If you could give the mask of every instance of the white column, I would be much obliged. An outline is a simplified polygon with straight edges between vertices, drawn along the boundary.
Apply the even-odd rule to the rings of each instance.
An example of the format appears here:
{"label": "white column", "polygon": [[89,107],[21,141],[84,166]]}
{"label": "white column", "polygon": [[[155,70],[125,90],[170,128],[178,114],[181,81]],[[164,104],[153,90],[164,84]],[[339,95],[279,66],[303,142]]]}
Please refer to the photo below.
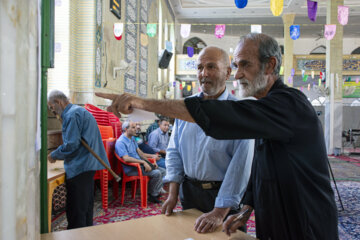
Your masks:
{"label": "white column", "polygon": [[38,0],[14,0],[12,1],[0,1],[0,100],[0,201],[0,239],[8,240],[29,239],[40,239],[39,218],[40,214],[39,205],[40,188],[39,181],[39,159],[36,154],[35,145],[37,118],[38,59]]}
{"label": "white column", "polygon": [[326,40],[326,85],[330,90],[330,94],[327,98],[325,108],[325,137],[328,154],[333,154],[335,148],[340,149],[342,148],[342,131],[343,127],[342,120],[342,110],[343,106],[342,101],[342,80],[343,58],[343,26],[338,23],[337,17],[338,5],[343,5],[344,0],[327,0],[327,24],[336,24],[336,34],[332,40]]}

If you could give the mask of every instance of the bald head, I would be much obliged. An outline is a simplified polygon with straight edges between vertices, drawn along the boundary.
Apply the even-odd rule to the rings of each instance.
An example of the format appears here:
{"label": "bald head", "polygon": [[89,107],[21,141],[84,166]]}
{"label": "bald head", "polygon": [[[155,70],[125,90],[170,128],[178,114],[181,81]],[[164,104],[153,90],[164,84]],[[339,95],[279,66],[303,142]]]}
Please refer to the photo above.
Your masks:
{"label": "bald head", "polygon": [[208,46],[201,50],[200,54],[199,52],[199,57],[200,59],[201,55],[208,55],[217,56],[218,58],[225,67],[230,67],[229,56],[226,51],[220,48],[213,46]]}
{"label": "bald head", "polygon": [[197,62],[197,75],[199,82],[201,88],[205,99],[211,98],[215,99],[221,95],[225,91],[226,87],[226,80],[230,78],[231,71],[228,54],[223,50],[216,47],[210,46],[203,49],[200,53]]}

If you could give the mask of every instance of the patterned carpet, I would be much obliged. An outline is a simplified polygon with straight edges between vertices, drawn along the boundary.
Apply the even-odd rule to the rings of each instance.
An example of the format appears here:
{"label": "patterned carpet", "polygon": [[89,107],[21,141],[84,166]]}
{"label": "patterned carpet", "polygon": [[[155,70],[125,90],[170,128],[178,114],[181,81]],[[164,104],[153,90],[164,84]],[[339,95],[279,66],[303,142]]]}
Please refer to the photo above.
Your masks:
{"label": "patterned carpet", "polygon": [[[360,239],[360,166],[353,163],[358,163],[351,160],[355,158],[341,157],[329,157],[330,162],[345,210],[343,211],[339,202],[337,192],[335,196],[339,212],[339,235],[341,240],[349,240]],[[138,218],[157,215],[161,213],[161,204],[148,203],[148,208],[143,210],[140,206],[140,195],[136,196],[135,200],[131,199],[130,190],[127,190],[127,194],[125,196],[125,201],[122,207],[120,203],[120,199],[114,200],[109,190],[109,207],[107,211],[102,210],[100,189],[97,189],[95,198],[94,213],[94,225],[104,224],[114,222],[123,221]],[[58,231],[65,230],[67,225],[66,217],[64,211],[56,216],[53,216],[52,227],[53,231]],[[248,223],[248,234],[255,236],[255,219],[253,213]],[[176,211],[181,211],[181,207],[179,203],[174,210]],[[163,203],[167,197],[167,193],[160,198]]]}

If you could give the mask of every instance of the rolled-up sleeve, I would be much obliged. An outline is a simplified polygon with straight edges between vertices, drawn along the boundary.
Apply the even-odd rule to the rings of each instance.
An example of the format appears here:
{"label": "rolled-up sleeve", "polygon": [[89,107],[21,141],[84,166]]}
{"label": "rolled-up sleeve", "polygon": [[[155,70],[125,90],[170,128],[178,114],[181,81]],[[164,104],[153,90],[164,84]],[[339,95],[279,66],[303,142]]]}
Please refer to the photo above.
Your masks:
{"label": "rolled-up sleeve", "polygon": [[234,208],[238,208],[240,202],[243,197],[246,190],[250,175],[251,171],[252,162],[254,153],[254,140],[234,140],[233,156],[231,161],[228,167],[222,184],[215,202],[215,207],[222,208],[230,207]]}

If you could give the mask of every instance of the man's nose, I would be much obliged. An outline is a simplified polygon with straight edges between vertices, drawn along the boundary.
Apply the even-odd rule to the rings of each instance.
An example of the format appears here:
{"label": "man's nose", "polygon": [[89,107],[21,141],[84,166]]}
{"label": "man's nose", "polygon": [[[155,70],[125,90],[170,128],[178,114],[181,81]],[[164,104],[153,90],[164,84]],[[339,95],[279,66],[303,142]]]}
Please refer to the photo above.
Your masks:
{"label": "man's nose", "polygon": [[243,68],[238,67],[235,73],[235,79],[240,79],[244,78],[244,73]]}
{"label": "man's nose", "polygon": [[205,77],[208,75],[208,72],[206,68],[203,68],[202,72],[201,70],[201,75]]}

